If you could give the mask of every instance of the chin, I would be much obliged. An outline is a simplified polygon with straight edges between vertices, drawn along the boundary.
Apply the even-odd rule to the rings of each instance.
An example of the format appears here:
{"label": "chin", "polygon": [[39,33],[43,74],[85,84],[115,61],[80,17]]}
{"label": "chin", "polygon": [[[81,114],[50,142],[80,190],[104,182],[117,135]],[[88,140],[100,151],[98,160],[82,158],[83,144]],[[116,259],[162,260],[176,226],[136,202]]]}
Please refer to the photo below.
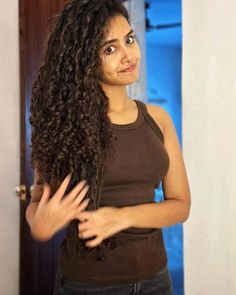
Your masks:
{"label": "chin", "polygon": [[126,86],[131,85],[137,82],[138,80],[137,78],[136,80],[128,82],[124,85],[128,85]]}
{"label": "chin", "polygon": [[125,81],[124,82],[126,85],[130,85],[135,83],[139,80],[139,76],[138,76],[128,79]]}
{"label": "chin", "polygon": [[135,75],[121,79],[115,79],[100,80],[100,83],[103,84],[110,86],[125,86],[133,84],[137,82],[139,78],[139,74]]}

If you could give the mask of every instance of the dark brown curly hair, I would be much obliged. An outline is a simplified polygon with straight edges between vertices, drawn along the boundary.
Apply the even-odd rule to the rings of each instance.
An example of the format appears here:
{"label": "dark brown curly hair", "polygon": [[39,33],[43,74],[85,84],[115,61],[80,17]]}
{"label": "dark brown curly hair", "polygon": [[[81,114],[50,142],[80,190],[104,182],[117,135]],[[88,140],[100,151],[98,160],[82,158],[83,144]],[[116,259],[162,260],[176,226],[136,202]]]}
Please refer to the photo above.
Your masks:
{"label": "dark brown curly hair", "polygon": [[32,125],[31,148],[31,166],[40,176],[41,182],[47,182],[52,186],[52,195],[66,176],[71,173],[71,181],[67,188],[66,194],[82,179],[86,179],[90,187],[87,195],[90,199],[90,208],[95,209],[99,207],[105,160],[108,152],[112,152],[114,135],[110,126],[110,121],[107,115],[109,104],[108,98],[100,86],[101,64],[99,52],[108,31],[110,19],[117,15],[123,15],[130,24],[128,13],[121,0],[74,0],[66,4],[63,10],[58,16],[55,26],[50,36],[45,52],[43,61],[32,89],[30,124]]}

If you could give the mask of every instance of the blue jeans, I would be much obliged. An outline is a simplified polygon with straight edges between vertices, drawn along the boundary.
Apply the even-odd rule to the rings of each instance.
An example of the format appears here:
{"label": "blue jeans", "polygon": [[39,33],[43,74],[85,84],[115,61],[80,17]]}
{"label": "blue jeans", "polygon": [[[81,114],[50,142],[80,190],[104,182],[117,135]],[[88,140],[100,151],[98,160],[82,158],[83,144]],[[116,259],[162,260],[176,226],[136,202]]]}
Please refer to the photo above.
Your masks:
{"label": "blue jeans", "polygon": [[173,293],[172,287],[172,283],[169,271],[167,265],[162,269],[162,270],[148,278],[138,282],[134,283],[115,284],[106,286],[102,286],[96,285],[84,284],[72,281],[64,277],[60,269],[58,269],[55,281],[54,291],[53,295],[146,295],[172,295]]}

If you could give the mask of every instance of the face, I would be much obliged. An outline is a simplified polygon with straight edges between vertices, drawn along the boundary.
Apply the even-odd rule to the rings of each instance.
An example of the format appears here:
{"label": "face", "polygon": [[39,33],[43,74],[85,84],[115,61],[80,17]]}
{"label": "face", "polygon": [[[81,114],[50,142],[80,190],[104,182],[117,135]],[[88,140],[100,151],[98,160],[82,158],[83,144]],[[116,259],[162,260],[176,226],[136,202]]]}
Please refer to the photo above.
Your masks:
{"label": "face", "polygon": [[137,43],[134,32],[127,21],[124,17],[119,15],[114,17],[109,24],[109,30],[100,52],[100,56],[102,65],[101,84],[105,86],[105,85],[116,86],[123,86],[131,84],[137,81],[139,73],[140,62],[141,54],[140,49]]}

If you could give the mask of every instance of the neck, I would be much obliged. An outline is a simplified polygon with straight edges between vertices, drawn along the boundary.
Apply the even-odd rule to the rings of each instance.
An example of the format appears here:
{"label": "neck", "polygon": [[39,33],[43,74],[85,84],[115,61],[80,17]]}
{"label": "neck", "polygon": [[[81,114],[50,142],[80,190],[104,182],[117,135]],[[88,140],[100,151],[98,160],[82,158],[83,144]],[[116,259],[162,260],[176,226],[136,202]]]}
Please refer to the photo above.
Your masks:
{"label": "neck", "polygon": [[109,112],[112,113],[121,113],[125,111],[130,107],[130,103],[131,99],[128,97],[126,87],[124,86],[113,86],[111,87],[103,87],[103,91],[104,91],[109,100]]}

